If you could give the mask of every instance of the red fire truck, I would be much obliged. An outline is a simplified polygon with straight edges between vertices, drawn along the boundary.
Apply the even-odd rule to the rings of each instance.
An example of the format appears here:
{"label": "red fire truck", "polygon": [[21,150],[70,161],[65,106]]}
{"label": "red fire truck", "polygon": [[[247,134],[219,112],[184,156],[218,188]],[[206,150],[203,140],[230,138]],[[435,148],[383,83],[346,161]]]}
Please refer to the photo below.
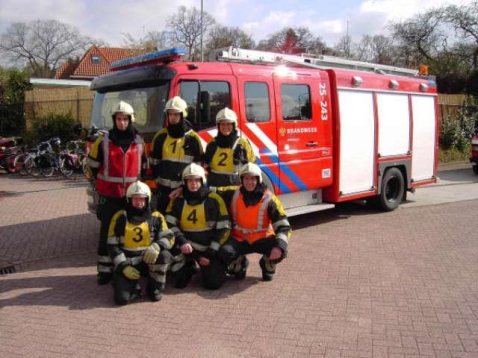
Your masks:
{"label": "red fire truck", "polygon": [[[360,199],[373,201],[386,211],[394,210],[406,197],[407,191],[414,191],[416,187],[437,182],[437,167],[439,120],[436,84],[433,77],[420,75],[418,71],[327,56],[311,57],[232,48],[218,50],[212,62],[190,62],[182,60],[187,53],[178,47],[112,63],[112,73],[96,78],[90,88],[96,91],[92,115],[92,127],[106,130],[112,127],[111,108],[120,100],[125,100],[135,108],[136,125],[148,143],[164,123],[163,109],[167,100],[177,94],[188,102],[188,119],[204,141],[204,145],[217,134],[215,118],[218,111],[227,106],[238,114],[241,134],[249,139],[256,151],[266,184],[281,200],[289,216],[331,208],[337,203]],[[95,193],[90,190],[89,209],[94,209]]]}

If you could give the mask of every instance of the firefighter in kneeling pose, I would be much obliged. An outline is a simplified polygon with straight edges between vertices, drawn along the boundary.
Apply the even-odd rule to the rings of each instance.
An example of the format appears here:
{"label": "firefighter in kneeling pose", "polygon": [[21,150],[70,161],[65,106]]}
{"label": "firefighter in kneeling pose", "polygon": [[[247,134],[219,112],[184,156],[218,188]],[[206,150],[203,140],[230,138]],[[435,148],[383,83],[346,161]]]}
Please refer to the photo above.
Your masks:
{"label": "firefighter in kneeling pose", "polygon": [[230,223],[227,208],[222,198],[216,193],[210,191],[207,187],[204,169],[193,162],[184,169],[182,176],[184,182],[182,194],[169,203],[166,213],[166,221],[176,237],[176,257],[170,268],[172,275],[176,277],[176,288],[185,288],[195,273],[200,270],[204,287],[208,289],[217,289],[222,286],[225,279],[225,265],[218,259],[216,254],[222,242],[226,240],[230,233]]}
{"label": "firefighter in kneeling pose", "polygon": [[109,228],[108,251],[115,268],[113,276],[114,298],[116,304],[123,305],[132,301],[141,294],[140,280],[141,276],[148,277],[146,292],[151,301],[159,301],[162,297],[162,292],[165,288],[167,268],[173,257],[169,250],[174,246],[174,236],[171,230],[167,228],[166,221],[160,212],[156,211],[152,212],[150,207],[151,195],[150,188],[144,182],[136,181],[127,189],[127,205],[125,210],[118,211],[113,217]]}
{"label": "firefighter in kneeling pose", "polygon": [[262,273],[263,281],[271,281],[276,271],[276,264],[282,261],[287,256],[288,244],[291,234],[291,227],[283,207],[279,200],[262,182],[262,175],[260,167],[253,163],[248,163],[239,169],[239,175],[242,183],[238,190],[221,192],[229,206],[232,225],[231,237],[222,245],[218,255],[228,266],[228,272],[238,279],[244,279],[249,262],[246,255],[250,253],[259,253],[263,255],[259,262]]}

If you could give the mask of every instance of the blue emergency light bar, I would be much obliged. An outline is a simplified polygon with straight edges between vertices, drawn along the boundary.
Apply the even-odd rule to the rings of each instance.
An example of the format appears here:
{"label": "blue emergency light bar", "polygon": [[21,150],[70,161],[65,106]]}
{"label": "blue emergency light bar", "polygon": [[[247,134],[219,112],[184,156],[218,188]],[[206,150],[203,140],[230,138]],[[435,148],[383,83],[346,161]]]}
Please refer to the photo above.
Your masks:
{"label": "blue emergency light bar", "polygon": [[138,56],[116,61],[110,64],[110,70],[115,71],[119,70],[138,66],[146,64],[163,64],[178,60],[187,54],[187,51],[183,48],[173,48],[169,49],[153,52]]}

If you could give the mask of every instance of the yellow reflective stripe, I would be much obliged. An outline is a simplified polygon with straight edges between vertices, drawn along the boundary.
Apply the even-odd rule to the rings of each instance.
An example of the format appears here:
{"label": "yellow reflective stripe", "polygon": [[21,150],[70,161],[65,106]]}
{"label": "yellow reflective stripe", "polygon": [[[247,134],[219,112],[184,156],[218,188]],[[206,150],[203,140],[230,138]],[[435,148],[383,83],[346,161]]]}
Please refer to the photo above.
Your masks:
{"label": "yellow reflective stripe", "polygon": [[269,191],[265,190],[267,191],[264,194],[264,198],[262,202],[261,206],[259,210],[258,221],[258,230],[263,229],[261,230],[268,229],[269,227],[269,222],[265,223],[264,221],[265,217],[265,212],[267,211],[267,207],[272,197],[272,195]]}
{"label": "yellow reflective stripe", "polygon": [[95,168],[99,168],[100,164],[101,164],[100,162],[90,158],[89,156],[87,160],[88,161],[88,165],[91,167]]}
{"label": "yellow reflective stripe", "polygon": [[220,244],[218,242],[215,241],[211,242],[211,243],[209,247],[214,250],[216,251],[220,248]]}
{"label": "yellow reflective stripe", "polygon": [[109,264],[111,263],[111,259],[110,256],[106,255],[100,255],[99,257],[98,255],[97,261],[100,263],[109,263]]}
{"label": "yellow reflective stripe", "polygon": [[277,234],[276,238],[279,240],[284,241],[288,246],[288,239],[287,235],[284,234],[284,233],[281,233]]}
{"label": "yellow reflective stripe", "polygon": [[132,265],[137,265],[141,263],[143,259],[141,256],[137,256],[139,257],[134,257],[130,258],[130,261]]}
{"label": "yellow reflective stripe", "polygon": [[[168,214],[168,215],[165,216],[166,221],[171,224],[176,225],[177,225],[178,221],[178,219],[177,218],[173,216]],[[174,232],[174,228],[170,229]]]}
{"label": "yellow reflective stripe", "polygon": [[182,183],[182,181],[173,181],[168,179],[160,178],[160,176],[157,180],[157,183],[164,186],[172,188],[176,188],[180,186]]}
{"label": "yellow reflective stripe", "polygon": [[273,227],[275,231],[278,227],[283,226],[290,226],[290,225],[287,219],[283,219],[278,221],[274,223],[273,222]]}
{"label": "yellow reflective stripe", "polygon": [[189,242],[194,249],[199,251],[203,252],[207,250],[208,246],[202,245],[195,242],[191,242],[191,241]]}
{"label": "yellow reflective stripe", "polygon": [[220,220],[222,221],[217,221],[216,226],[217,229],[224,229],[229,228],[231,227],[230,222],[229,220]]}
{"label": "yellow reflective stripe", "polygon": [[239,195],[239,190],[236,190],[233,194],[233,196],[231,201],[232,205],[231,204],[232,208],[231,213],[233,218],[235,218],[237,215],[237,202]]}
{"label": "yellow reflective stripe", "polygon": [[126,261],[126,257],[124,253],[122,253],[120,254],[113,259],[113,264],[114,262],[115,267],[122,263],[122,262]]}
{"label": "yellow reflective stripe", "polygon": [[165,247],[169,248],[171,246],[170,242],[167,238],[163,238],[158,241],[163,244]]}
{"label": "yellow reflective stripe", "polygon": [[120,239],[116,236],[109,236],[107,239],[107,245],[112,245],[110,246],[117,245],[120,243]]}
{"label": "yellow reflective stripe", "polygon": [[241,232],[242,233],[246,235],[248,234],[257,233],[266,233],[268,230],[268,226],[267,228],[263,228],[259,229],[260,228],[254,229],[246,229],[242,227],[238,226],[234,226],[234,229]]}
{"label": "yellow reflective stripe", "polygon": [[[122,177],[115,177],[109,176],[99,173],[97,177],[106,181],[114,183],[123,183],[123,179]],[[124,177],[124,181],[128,183],[130,182],[131,183],[135,182],[137,179],[137,177],[126,177],[125,179]]]}

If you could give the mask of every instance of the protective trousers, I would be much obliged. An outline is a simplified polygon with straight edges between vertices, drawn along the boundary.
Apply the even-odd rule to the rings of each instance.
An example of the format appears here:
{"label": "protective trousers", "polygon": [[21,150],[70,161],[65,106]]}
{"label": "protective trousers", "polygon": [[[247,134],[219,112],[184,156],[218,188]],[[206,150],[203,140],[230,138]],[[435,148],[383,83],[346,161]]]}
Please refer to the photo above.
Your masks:
{"label": "protective trousers", "polygon": [[97,210],[97,217],[100,221],[100,233],[97,251],[98,256],[97,263],[97,270],[99,274],[106,275],[112,275],[113,271],[113,264],[108,253],[107,242],[111,220],[115,213],[121,210],[124,210],[126,206],[126,200],[123,198],[113,198],[102,196],[100,196],[100,201]]}
{"label": "protective trousers", "polygon": [[[140,271],[142,277],[148,277],[148,283],[146,287],[146,292],[149,296],[156,290],[163,291],[166,284],[166,276],[169,264],[173,261],[173,257],[169,251],[165,250],[159,254],[158,258],[154,264],[149,265],[143,262],[133,266],[133,267]],[[113,276],[114,298],[116,304],[121,305],[125,305],[138,297],[141,292],[140,280],[129,280],[122,272],[117,270]]]}
{"label": "protective trousers", "polygon": [[218,256],[232,272],[230,273],[237,273],[242,269],[241,264],[245,264],[246,260],[244,260],[245,255],[252,253],[258,253],[263,255],[260,261],[261,268],[266,274],[271,275],[275,274],[276,264],[282,261],[286,256],[285,252],[280,259],[275,260],[271,260],[268,258],[272,249],[278,245],[275,236],[270,236],[263,239],[258,240],[251,244],[247,241],[238,241],[233,238],[228,239],[224,245],[219,249]]}
{"label": "protective trousers", "polygon": [[226,267],[216,256],[209,258],[209,265],[206,266],[198,265],[199,259],[204,254],[196,250],[191,254],[187,255],[179,254],[175,256],[174,261],[170,266],[170,270],[176,282],[175,287],[180,288],[185,288],[194,275],[199,271],[201,272],[203,286],[208,289],[217,289],[221,287],[225,280],[226,276]]}

